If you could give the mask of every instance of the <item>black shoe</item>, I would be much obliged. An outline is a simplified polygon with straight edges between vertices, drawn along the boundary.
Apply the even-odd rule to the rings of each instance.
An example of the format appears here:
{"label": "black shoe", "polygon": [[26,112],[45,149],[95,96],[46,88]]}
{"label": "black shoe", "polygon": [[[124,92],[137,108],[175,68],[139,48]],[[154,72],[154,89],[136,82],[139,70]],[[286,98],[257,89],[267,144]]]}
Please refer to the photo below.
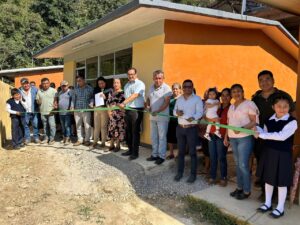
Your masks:
{"label": "black shoe", "polygon": [[117,148],[114,148],[113,152],[119,152],[120,151],[120,147],[115,147]]}
{"label": "black shoe", "polygon": [[243,193],[243,190],[235,189],[235,191],[231,192],[230,195],[232,197],[236,197],[238,194]]}
{"label": "black shoe", "polygon": [[259,208],[258,207],[256,211],[259,212],[264,213],[268,211],[272,211],[272,204],[269,208],[266,204],[261,205]]}
{"label": "black shoe", "polygon": [[138,156],[136,155],[130,155],[129,160],[134,160],[138,158]]}
{"label": "black shoe", "polygon": [[179,181],[181,180],[182,176],[182,174],[177,174],[174,178],[174,180],[178,182]]}
{"label": "black shoe", "polygon": [[158,158],[155,162],[155,164],[159,165],[163,163],[165,160],[159,157]]}
{"label": "black shoe", "polygon": [[123,156],[128,156],[132,155],[131,151],[129,150],[121,154]]}
{"label": "black shoe", "polygon": [[155,157],[151,155],[150,157],[145,160],[150,161],[155,161],[159,159],[159,157]]}
{"label": "black shoe", "polygon": [[20,150],[22,148],[19,146],[15,146],[17,147],[13,147],[13,150]]}
{"label": "black shoe", "polygon": [[238,194],[237,193],[236,199],[241,200],[247,199],[251,194],[251,192],[250,192],[247,194],[243,192]]}
{"label": "black shoe", "polygon": [[[277,209],[274,209],[269,215],[275,219],[277,219],[283,216],[284,216],[284,212],[285,211],[281,212]],[[278,214],[278,215],[274,213],[275,210]]]}
{"label": "black shoe", "polygon": [[187,183],[194,183],[196,179],[196,176],[194,175],[190,175],[188,179],[187,178]]}

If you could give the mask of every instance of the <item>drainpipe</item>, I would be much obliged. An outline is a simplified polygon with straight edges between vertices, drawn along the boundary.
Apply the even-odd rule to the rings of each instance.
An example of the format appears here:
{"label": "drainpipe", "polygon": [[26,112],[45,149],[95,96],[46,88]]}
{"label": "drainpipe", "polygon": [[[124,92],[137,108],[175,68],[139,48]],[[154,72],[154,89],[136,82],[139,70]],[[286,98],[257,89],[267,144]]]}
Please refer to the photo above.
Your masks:
{"label": "drainpipe", "polygon": [[246,8],[247,0],[242,0],[242,6],[241,11],[241,15],[245,15],[244,14],[246,10]]}

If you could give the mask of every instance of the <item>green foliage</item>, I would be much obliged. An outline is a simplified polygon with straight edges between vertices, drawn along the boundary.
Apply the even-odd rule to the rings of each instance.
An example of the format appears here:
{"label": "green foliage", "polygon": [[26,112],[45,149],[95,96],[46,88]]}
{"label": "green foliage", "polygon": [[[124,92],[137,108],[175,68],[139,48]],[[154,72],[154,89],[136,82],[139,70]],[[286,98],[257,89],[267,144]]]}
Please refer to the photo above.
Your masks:
{"label": "green foliage", "polygon": [[43,60],[32,59],[33,54],[52,43],[73,32],[99,19],[122,5],[126,4],[130,0],[46,0],[0,0],[0,69],[6,69],[26,67],[46,65],[53,65],[62,63],[61,59],[52,60],[47,59]]}
{"label": "green foliage", "polygon": [[245,221],[242,221],[237,218],[224,213],[218,208],[214,205],[203,200],[195,198],[191,196],[188,196],[184,198],[184,200],[188,206],[187,213],[189,213],[196,217],[199,221],[205,221],[211,223],[209,224],[218,225],[249,225],[249,223]]}
{"label": "green foliage", "polygon": [[[0,0],[0,70],[5,69],[61,64],[63,59],[46,59],[40,60],[36,59],[32,59],[33,54],[52,43],[73,32],[101,18],[121,6],[132,0]],[[173,0],[173,2],[201,6],[206,6],[218,0]]]}

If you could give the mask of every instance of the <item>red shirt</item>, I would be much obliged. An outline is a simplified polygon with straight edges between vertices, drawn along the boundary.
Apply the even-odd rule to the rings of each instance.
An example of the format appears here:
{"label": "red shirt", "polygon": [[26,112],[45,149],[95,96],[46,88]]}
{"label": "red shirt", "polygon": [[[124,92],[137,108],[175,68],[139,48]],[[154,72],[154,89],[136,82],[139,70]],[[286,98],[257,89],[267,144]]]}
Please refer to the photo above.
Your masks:
{"label": "red shirt", "polygon": [[[218,112],[217,112],[219,116],[220,120],[220,124],[228,125],[227,124],[227,115],[230,105],[230,104],[225,108],[224,109],[222,105],[220,109],[218,109]],[[220,128],[220,132],[223,138],[224,138],[226,132],[226,128]],[[212,126],[211,129],[210,133],[214,133],[216,129],[215,130],[215,126]]]}

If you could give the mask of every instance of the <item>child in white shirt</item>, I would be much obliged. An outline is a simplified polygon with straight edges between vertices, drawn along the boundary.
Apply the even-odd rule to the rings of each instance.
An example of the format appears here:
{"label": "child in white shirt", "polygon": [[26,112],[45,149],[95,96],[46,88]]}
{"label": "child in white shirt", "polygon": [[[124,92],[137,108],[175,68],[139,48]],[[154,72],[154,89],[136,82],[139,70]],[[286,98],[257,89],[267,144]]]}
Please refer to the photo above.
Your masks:
{"label": "child in white shirt", "polygon": [[[218,96],[219,94],[216,89],[217,88],[210,88],[208,91],[208,98],[205,103],[205,114],[206,120],[208,120],[210,122],[214,122],[217,124],[219,124],[220,119],[217,113],[218,110],[220,106],[220,101],[218,100]],[[210,134],[211,129],[212,125],[208,123],[204,137],[210,141],[211,139],[209,134]],[[216,130],[214,134],[220,138],[221,138],[220,130],[220,126],[216,126]]]}

